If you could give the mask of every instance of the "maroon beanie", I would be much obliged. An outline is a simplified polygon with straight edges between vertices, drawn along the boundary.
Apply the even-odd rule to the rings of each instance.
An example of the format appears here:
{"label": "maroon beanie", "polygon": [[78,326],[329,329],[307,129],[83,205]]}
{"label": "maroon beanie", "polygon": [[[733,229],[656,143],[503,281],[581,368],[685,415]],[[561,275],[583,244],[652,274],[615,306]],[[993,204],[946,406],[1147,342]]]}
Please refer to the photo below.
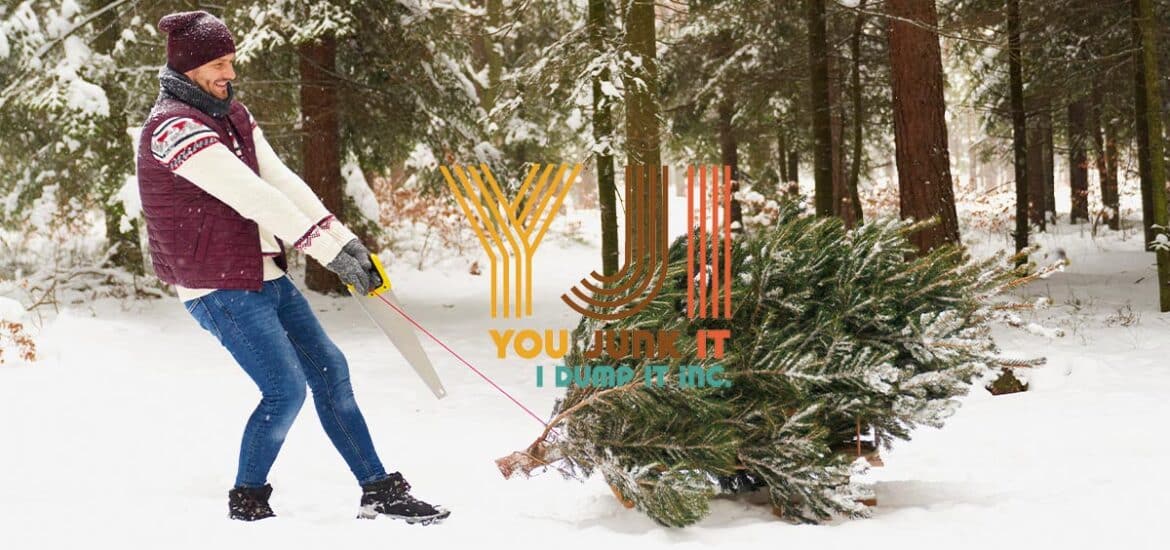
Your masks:
{"label": "maroon beanie", "polygon": [[234,41],[226,25],[219,19],[204,10],[169,14],[163,17],[158,24],[159,29],[168,34],[167,45],[167,64],[176,71],[184,73],[225,55],[236,51]]}

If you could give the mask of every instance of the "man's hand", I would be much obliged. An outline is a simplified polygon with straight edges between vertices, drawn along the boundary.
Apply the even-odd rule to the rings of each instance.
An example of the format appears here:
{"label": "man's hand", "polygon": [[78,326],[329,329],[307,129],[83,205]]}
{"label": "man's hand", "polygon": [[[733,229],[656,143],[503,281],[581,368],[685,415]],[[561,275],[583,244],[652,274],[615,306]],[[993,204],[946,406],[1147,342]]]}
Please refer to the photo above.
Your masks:
{"label": "man's hand", "polygon": [[369,277],[370,284],[369,289],[373,290],[382,286],[383,282],[380,274],[377,269],[373,264],[370,251],[356,238],[349,241],[343,248],[343,252],[347,252],[358,260],[360,266],[365,270]]}
{"label": "man's hand", "polygon": [[368,249],[356,238],[346,243],[339,254],[331,261],[325,267],[338,275],[342,282],[352,286],[359,295],[367,295],[371,290],[381,287],[383,282],[376,268],[373,264]]}

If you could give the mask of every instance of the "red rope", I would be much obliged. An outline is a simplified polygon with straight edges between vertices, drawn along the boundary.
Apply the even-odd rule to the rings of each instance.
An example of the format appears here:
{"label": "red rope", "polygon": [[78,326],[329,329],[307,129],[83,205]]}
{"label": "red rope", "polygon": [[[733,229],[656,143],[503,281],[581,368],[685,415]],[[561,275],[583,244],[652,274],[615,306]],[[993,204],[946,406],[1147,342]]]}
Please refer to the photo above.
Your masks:
{"label": "red rope", "polygon": [[473,371],[506,397],[547,428],[548,424],[531,410],[497,384],[490,378],[476,368],[469,362],[427,330],[401,309],[389,301],[379,293],[377,297],[416,327]]}

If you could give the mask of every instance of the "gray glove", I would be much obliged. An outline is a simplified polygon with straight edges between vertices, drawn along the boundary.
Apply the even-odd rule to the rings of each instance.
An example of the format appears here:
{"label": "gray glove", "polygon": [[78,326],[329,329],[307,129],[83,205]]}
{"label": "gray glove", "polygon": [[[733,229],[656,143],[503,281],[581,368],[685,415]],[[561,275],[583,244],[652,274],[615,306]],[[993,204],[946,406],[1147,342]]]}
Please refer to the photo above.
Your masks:
{"label": "gray glove", "polygon": [[353,286],[356,293],[360,296],[366,295],[370,290],[378,288],[382,285],[382,281],[370,258],[369,250],[356,238],[346,243],[339,254],[324,267],[337,274],[343,283]]}
{"label": "gray glove", "polygon": [[367,273],[369,277],[369,290],[378,289],[383,283],[380,273],[373,264],[370,251],[356,238],[350,241],[343,247],[343,251],[348,253],[357,259],[359,264]]}

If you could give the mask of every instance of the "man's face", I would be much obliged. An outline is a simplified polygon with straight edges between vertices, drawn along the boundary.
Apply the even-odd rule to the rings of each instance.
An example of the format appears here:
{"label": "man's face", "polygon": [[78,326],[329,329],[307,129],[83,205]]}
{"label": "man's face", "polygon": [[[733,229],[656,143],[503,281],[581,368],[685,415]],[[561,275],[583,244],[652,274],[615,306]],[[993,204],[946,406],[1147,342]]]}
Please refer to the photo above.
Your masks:
{"label": "man's face", "polygon": [[228,83],[236,77],[232,64],[236,53],[230,53],[189,71],[184,74],[206,92],[220,99],[228,99]]}

